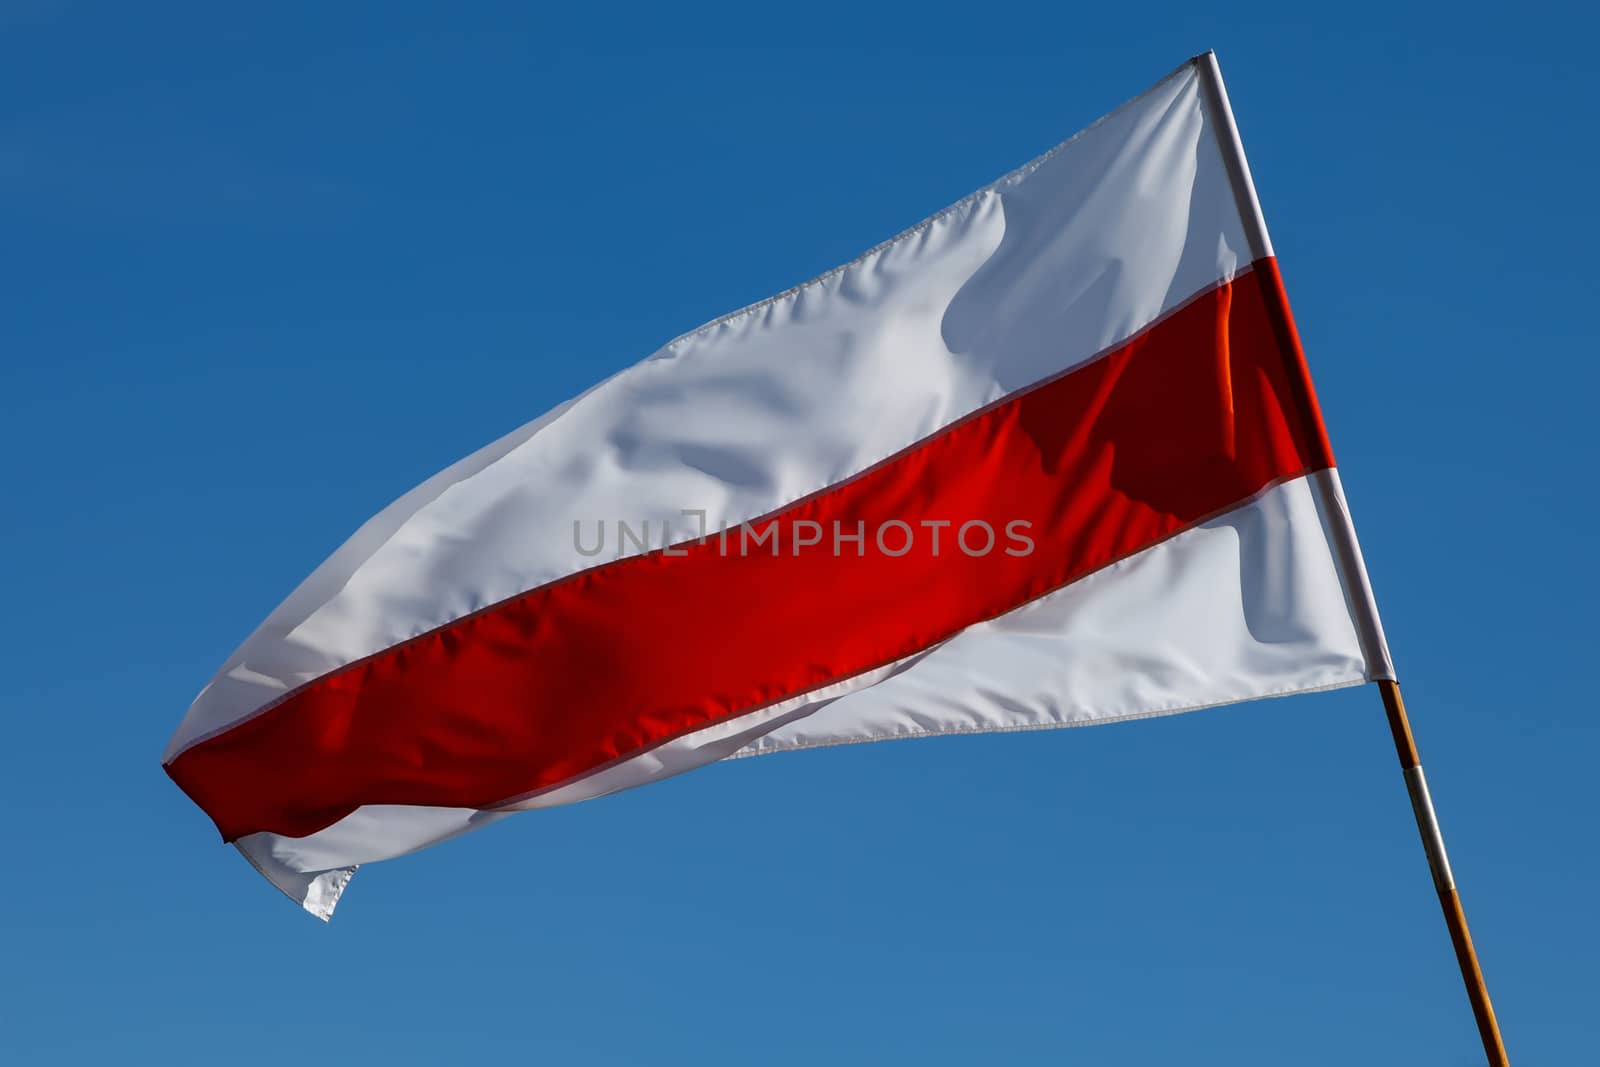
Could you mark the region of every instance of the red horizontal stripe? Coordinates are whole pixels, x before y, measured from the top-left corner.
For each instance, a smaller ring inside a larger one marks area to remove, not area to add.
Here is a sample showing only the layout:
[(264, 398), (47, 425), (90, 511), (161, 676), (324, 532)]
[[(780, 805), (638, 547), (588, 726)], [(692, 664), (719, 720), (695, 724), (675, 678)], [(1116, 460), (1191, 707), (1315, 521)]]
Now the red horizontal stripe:
[[(783, 555), (724, 553), (718, 541), (611, 562), (518, 596), (313, 682), (261, 714), (182, 752), (167, 770), (230, 840), (259, 830), (303, 837), (370, 803), (484, 808), (563, 782), (671, 738), (907, 656), (1235, 506), (1276, 481), (1333, 464), (1319, 421), (1269, 308), (1276, 274), (1270, 259), (1237, 281), (1208, 292), (1111, 353), (948, 427), (864, 474), (791, 506), (773, 517)], [(972, 558), (956, 548), (956, 526), (973, 519), (989, 522), (999, 538), (994, 551)], [(884, 555), (870, 532), (896, 518), (915, 527), (914, 547), (902, 557)], [(1005, 525), (1015, 519), (1031, 522), (1032, 554), (1008, 555)], [(835, 556), (830, 536), (836, 520), (847, 533), (865, 523), (866, 544)], [(820, 523), (824, 543), (791, 555), (797, 523)], [(924, 520), (949, 520), (936, 557)]]

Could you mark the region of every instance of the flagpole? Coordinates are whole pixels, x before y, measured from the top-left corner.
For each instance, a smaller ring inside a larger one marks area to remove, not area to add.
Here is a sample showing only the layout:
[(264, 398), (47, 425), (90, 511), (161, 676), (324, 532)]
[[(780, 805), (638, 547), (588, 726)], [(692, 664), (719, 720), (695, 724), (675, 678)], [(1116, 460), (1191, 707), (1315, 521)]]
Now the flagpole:
[[(1398, 684), (1391, 676), (1376, 679), (1428, 862), (1489, 1066), (1509, 1067), (1509, 1061), (1453, 876)], [(1207, 113), (1214, 119), (1216, 136), (1248, 243), (1251, 261), (1265, 271), (1263, 287), (1280, 345), (1294, 359), (1291, 376), (1298, 388), (1296, 400), (1309, 417), (1308, 425), (1322, 426), (1300, 342), (1273, 255), (1259, 203), (1214, 52), (1209, 51), (1191, 60), (1198, 73)], [(1357, 543), (1340, 499), (1336, 501), (1340, 512), (1327, 524), (1347, 590), (1351, 591), (1358, 629), (1369, 665), (1388, 662)]]
[(1398, 684), (1391, 680), (1379, 680), (1378, 685), (1437, 892), (1487, 1057), (1492, 1067), (1507, 1067), (1509, 1061), (1450, 867), (1444, 844)]

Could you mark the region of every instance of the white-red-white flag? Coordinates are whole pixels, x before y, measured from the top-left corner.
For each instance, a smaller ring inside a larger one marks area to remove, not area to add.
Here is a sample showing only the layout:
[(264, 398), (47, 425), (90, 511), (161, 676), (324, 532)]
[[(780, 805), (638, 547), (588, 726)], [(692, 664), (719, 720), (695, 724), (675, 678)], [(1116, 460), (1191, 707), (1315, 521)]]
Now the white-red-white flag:
[(397, 856), (519, 811), (604, 795), (729, 757), (860, 741), (1109, 722), (1394, 677), (1331, 456), (1213, 59), (1194, 60), (1068, 142), (835, 271), (707, 325), (431, 478), (373, 518), (295, 590), (239, 648), (194, 702), (165, 754), (166, 770), (266, 877), (313, 913), (328, 917), (357, 864)]

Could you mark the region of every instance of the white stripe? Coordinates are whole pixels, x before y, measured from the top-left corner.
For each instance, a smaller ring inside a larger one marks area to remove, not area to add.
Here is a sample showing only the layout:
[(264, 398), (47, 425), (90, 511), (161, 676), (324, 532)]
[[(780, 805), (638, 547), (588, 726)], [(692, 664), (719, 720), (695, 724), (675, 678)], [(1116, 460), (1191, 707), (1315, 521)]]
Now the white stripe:
[[(1257, 698), (1359, 683), (1369, 679), (1358, 631), (1335, 567), (1329, 524), (1337, 515), (1326, 495), (1337, 491), (1337, 476), (1296, 479), (1267, 490), (1245, 505), (899, 663), (690, 735), (508, 808), (549, 807), (646, 784), (725, 757), (890, 738), (1084, 725), (1173, 713)], [(328, 889), (348, 876), (344, 868), (408, 852), (506, 815), (463, 809), (368, 807), (309, 837), (294, 840), (261, 833), (240, 840), (240, 847), (274, 883), (323, 916), (332, 908)]]
[(692, 538), (700, 528), (684, 509), (703, 511), (713, 531), (755, 518), (860, 472), (966, 414), (1110, 347), (1245, 265), (1247, 245), (1191, 65), (1185, 65), (1154, 88), (1054, 151), (830, 275), (681, 337), (644, 361), (436, 477), (372, 520), (311, 577), (242, 645), (198, 698), (169, 746), (167, 758), (331, 671), (516, 594), (597, 563), (574, 547), (573, 522), (648, 521), (652, 545)]

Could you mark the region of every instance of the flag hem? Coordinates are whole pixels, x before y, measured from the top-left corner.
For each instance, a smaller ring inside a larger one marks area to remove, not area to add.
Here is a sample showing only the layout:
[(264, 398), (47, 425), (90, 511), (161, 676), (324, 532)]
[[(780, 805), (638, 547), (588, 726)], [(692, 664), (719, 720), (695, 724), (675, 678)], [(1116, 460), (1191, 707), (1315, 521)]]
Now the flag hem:
[(1250, 702), (1349, 688), (1377, 681), (1370, 671), (1363, 671), (1359, 676), (1308, 686), (1295, 686), (1215, 701), (1153, 709), (1104, 718), (1091, 718), (1041, 723), (895, 732), (861, 737), (803, 743), (756, 750), (741, 750), (728, 756), (724, 760), (746, 759), (758, 756), (885, 741), (951, 736), (1011, 733), (1105, 725), (1171, 716)]
[[(298, 897), (283, 885), (237, 842), (232, 842), (233, 847), (249, 863), (262, 878), (303, 910), (326, 923), (331, 920), (331, 916), (349, 883), (361, 864), (356, 864), (343, 868), (335, 868), (312, 875), (308, 878), (306, 894), (302, 897)], [(313, 891), (315, 885), (330, 875), (338, 875), (319, 893)], [(313, 897), (320, 899), (313, 903)]]

